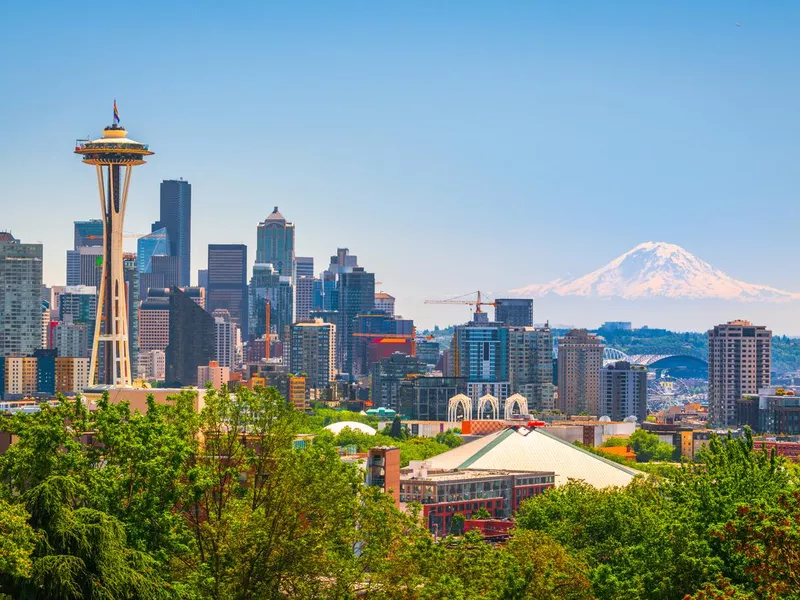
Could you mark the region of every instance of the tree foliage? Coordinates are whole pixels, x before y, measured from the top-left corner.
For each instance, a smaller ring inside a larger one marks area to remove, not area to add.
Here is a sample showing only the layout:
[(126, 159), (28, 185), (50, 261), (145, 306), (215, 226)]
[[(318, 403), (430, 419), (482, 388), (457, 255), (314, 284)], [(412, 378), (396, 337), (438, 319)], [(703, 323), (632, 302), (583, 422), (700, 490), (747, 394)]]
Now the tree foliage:
[(673, 446), (660, 440), (657, 435), (648, 432), (638, 428), (629, 438), (629, 444), (636, 456), (638, 462), (665, 461), (670, 461), (675, 457), (676, 450)]
[[(749, 433), (744, 439), (712, 437), (708, 447), (699, 457), (699, 462), (663, 470), (662, 474), (636, 480), (625, 488), (596, 489), (579, 482), (573, 482), (526, 502), (519, 513), (518, 522), (521, 528), (550, 535), (572, 553), (586, 560), (594, 594), (599, 598), (680, 598), (694, 594), (699, 598), (715, 598), (719, 594), (748, 594), (760, 589), (755, 564), (779, 582), (787, 579), (780, 574), (789, 572), (791, 562), (761, 560), (768, 538), (778, 533), (766, 527), (760, 543), (743, 518), (750, 512), (742, 506), (754, 503), (787, 512), (792, 505), (787, 499), (782, 506), (777, 499), (795, 484), (782, 461), (761, 451), (754, 451)], [(791, 518), (780, 523), (792, 523)]]
[[(490, 546), (474, 531), (462, 534), (463, 517), (457, 514), (447, 538), (435, 540), (422, 526), (419, 505), (400, 512), (389, 495), (363, 485), (363, 474), (339, 456), (338, 446), (398, 445), (403, 461), (428, 458), (460, 442), (460, 436), (447, 431), (436, 439), (369, 436), (345, 428), (337, 437), (325, 430), (303, 449), (293, 447), (297, 433), (308, 430), (308, 416), (295, 410), (273, 389), (207, 391), (202, 412), (194, 412), (196, 398), (189, 390), (160, 405), (150, 399), (146, 415), (103, 399), (91, 413), (81, 402), (66, 401), (33, 414), (1, 418), (0, 426), (18, 439), (0, 459), (0, 594), (16, 598), (50, 598), (238, 600), (259, 598), (417, 600), (440, 598), (499, 600), (550, 599), (796, 598), (800, 582), (800, 492), (796, 485), (798, 468), (753, 447), (752, 439), (713, 438), (695, 463), (666, 467), (623, 488), (597, 489), (576, 481), (526, 501), (518, 513), (517, 528), (506, 545)], [(648, 451), (652, 440), (642, 436), (641, 451)]]
[(459, 433), (452, 429), (450, 429), (436, 435), (435, 439), (437, 443), (442, 444), (451, 449), (458, 447), (463, 443), (463, 439)]

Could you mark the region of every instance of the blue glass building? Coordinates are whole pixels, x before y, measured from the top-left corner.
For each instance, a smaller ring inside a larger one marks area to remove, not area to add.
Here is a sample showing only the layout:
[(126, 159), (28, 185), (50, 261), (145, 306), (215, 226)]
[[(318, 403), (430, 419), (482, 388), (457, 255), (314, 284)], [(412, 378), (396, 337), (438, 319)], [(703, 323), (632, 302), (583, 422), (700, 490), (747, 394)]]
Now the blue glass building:
[(137, 270), (140, 274), (152, 272), (152, 260), (154, 256), (170, 256), (170, 241), (168, 231), (166, 227), (162, 227), (145, 236), (139, 238), (137, 242)]
[(154, 232), (166, 227), (169, 240), (169, 255), (179, 257), (179, 286), (187, 288), (190, 284), (191, 231), (191, 186), (188, 181), (180, 180), (163, 180), (160, 189), (160, 219), (151, 227)]

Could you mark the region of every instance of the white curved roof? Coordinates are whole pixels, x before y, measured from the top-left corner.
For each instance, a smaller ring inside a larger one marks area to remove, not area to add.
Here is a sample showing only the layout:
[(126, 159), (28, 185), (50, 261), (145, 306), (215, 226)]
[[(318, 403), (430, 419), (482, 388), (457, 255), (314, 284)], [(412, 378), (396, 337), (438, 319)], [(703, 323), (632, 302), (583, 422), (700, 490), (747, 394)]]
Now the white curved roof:
[(439, 455), (426, 459), (432, 469), (535, 471), (555, 472), (555, 486), (564, 485), (570, 479), (582, 480), (599, 489), (611, 486), (625, 486), (640, 472), (591, 453), (546, 432), (546, 428), (529, 429), (525, 428), (514, 429), (508, 428), (467, 443)]
[(350, 421), (342, 421), (328, 425), (324, 429), (332, 432), (333, 434), (338, 435), (343, 429), (347, 428), (370, 435), (374, 435), (378, 432), (370, 426), (363, 423)]

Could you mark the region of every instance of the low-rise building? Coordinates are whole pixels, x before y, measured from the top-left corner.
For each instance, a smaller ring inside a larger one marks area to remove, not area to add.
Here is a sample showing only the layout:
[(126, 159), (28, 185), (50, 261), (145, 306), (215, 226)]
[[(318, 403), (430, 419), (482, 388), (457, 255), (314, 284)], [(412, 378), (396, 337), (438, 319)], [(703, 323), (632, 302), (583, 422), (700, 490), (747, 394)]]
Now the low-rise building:
[(212, 388), (219, 390), (222, 386), (227, 384), (230, 379), (230, 369), (226, 366), (222, 366), (216, 361), (209, 361), (208, 365), (198, 367), (197, 384), (198, 388), (203, 388), (210, 384)]
[(756, 432), (783, 435), (800, 435), (800, 396), (797, 396), (793, 390), (787, 390), (783, 388), (768, 387), (760, 389), (757, 395), (748, 395), (739, 400), (736, 407), (737, 419), (737, 424), (741, 426), (748, 425)]
[(55, 392), (67, 395), (73, 395), (81, 393), (85, 388), (89, 387), (90, 358), (80, 357), (56, 357), (55, 362)]
[(414, 461), (400, 473), (400, 503), (416, 502), (422, 504), (425, 523), (428, 529), (439, 534), (450, 533), (453, 515), (461, 513), (467, 518), (482, 508), (495, 518), (506, 518), (511, 516), (525, 499), (541, 494), (547, 489), (553, 487), (555, 474), (551, 472), (490, 470), (429, 470), (425, 462)]

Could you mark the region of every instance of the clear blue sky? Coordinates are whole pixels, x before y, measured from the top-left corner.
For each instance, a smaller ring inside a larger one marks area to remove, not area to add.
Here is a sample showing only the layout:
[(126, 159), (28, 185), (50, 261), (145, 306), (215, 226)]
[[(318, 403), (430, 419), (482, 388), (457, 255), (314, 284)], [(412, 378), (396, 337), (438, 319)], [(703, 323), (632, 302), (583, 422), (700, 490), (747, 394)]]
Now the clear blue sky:
[(254, 259), (256, 224), (276, 206), (297, 225), (298, 255), (314, 255), (318, 272), (337, 246), (348, 246), (398, 300), (399, 310), (424, 324), (460, 321), (468, 312), (421, 305), (422, 299), (483, 289), (498, 295), (510, 288), (592, 270), (641, 241), (663, 240), (679, 244), (738, 278), (800, 291), (795, 226), (800, 216), (800, 3), (795, 1), (467, 2), (452, 2), (106, 2), (4, 2), (0, 7), (0, 199), (3, 209), (0, 225), (24, 240), (45, 243), (45, 281), (63, 284), (65, 253), (72, 240), (72, 220), (99, 216), (94, 174), (72, 154), (73, 139), (98, 132), (110, 121), (113, 98), (132, 137), (149, 143), (157, 154), (134, 174), (126, 230), (145, 233), (158, 213), (158, 181), (182, 176), (193, 184), (193, 270), (205, 266), (206, 243), (246, 242)]

